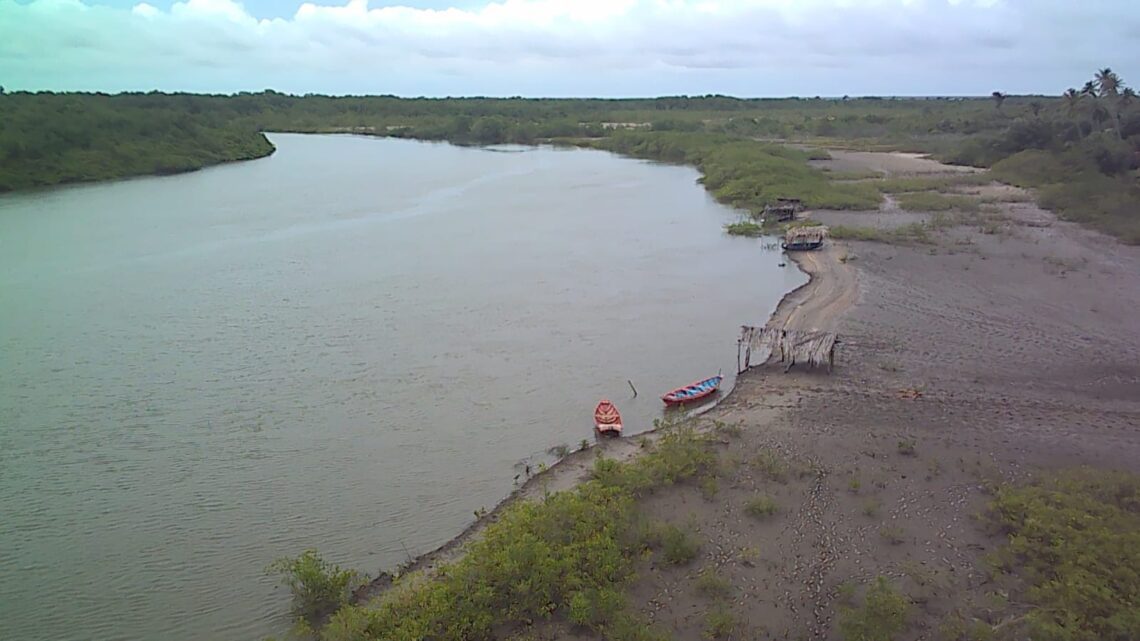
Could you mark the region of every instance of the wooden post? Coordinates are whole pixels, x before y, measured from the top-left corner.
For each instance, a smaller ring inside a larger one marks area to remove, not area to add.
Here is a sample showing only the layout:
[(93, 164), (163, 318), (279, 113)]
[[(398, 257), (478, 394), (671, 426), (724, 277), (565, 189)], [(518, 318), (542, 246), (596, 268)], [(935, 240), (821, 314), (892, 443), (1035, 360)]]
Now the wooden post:
[(627, 382), (633, 392), (634, 398), (638, 397), (638, 393), (636, 389), (632, 383), (631, 380), (627, 379)]

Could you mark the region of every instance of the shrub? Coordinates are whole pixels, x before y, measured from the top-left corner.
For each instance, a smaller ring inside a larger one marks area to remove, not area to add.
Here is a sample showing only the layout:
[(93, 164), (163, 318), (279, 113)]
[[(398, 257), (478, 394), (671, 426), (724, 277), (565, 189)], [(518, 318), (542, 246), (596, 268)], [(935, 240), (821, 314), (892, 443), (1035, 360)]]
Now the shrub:
[(289, 588), (293, 598), (292, 613), (296, 619), (312, 624), (318, 623), (346, 603), (362, 578), (356, 571), (344, 569), (321, 558), (315, 550), (307, 550), (295, 558), (281, 558), (267, 568), (270, 573), (281, 575), (282, 583)]
[(765, 495), (760, 495), (751, 499), (745, 506), (745, 511), (748, 515), (758, 519), (765, 518), (774, 514), (778, 511), (778, 507), (774, 500), (769, 496)]
[(1086, 641), (1140, 638), (1140, 537), (1140, 475), (1079, 469), (1063, 473), (1031, 485), (999, 488), (991, 506), (992, 519), (1008, 534), (1008, 544), (1001, 552), (1030, 585), (1025, 596), (1035, 608), (1026, 615), (1030, 637), (1044, 641)]
[(736, 622), (735, 618), (729, 610), (723, 606), (718, 606), (706, 613), (705, 622), (705, 637), (712, 639), (717, 639), (724, 638), (732, 634), (736, 626)]
[(754, 460), (754, 464), (757, 470), (770, 480), (780, 483), (787, 483), (789, 471), (789, 466), (783, 457), (776, 452), (767, 448), (763, 448)]
[(745, 220), (724, 225), (724, 228), (729, 235), (749, 237), (757, 237), (764, 236), (766, 232), (763, 226), (754, 222)]
[(703, 596), (716, 599), (725, 598), (729, 597), (733, 592), (733, 586), (728, 580), (724, 578), (714, 569), (707, 568), (701, 571), (696, 580), (695, 585), (696, 591)]
[(916, 453), (916, 442), (912, 439), (900, 439), (897, 443), (897, 449), (898, 453), (907, 456), (914, 456)]
[(675, 565), (682, 565), (691, 562), (697, 555), (700, 549), (700, 543), (691, 535), (685, 531), (675, 526), (666, 526), (662, 531), (662, 548), (665, 561)]
[(841, 608), (839, 622), (840, 631), (845, 641), (893, 641), (906, 627), (911, 607), (910, 601), (896, 590), (885, 577), (878, 577), (867, 593), (864, 605), (860, 608)]
[(879, 531), (880, 536), (892, 545), (899, 545), (905, 541), (905, 534), (903, 530), (896, 526), (882, 526)]

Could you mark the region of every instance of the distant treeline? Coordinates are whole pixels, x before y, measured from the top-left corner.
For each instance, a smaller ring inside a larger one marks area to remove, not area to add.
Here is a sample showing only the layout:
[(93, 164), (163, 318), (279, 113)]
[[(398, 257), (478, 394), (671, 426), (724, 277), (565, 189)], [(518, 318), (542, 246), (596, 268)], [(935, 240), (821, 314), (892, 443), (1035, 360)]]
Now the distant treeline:
[(780, 138), (825, 137), (891, 139), (898, 143), (924, 138), (928, 146), (942, 146), (940, 138), (973, 134), (994, 128), (994, 113), (984, 99), (744, 99), (716, 96), (639, 99), (400, 98), (392, 96), (294, 96), (268, 91), (233, 95), (133, 93), (111, 95), (95, 93), (12, 92), (0, 94), (0, 191), (55, 184), (187, 171), (222, 162), (254, 158), (273, 153), (262, 131), (347, 132), (448, 141), (465, 144), (528, 143), (554, 138), (600, 137), (633, 125), (657, 131), (712, 131), (729, 135)]
[[(271, 91), (225, 95), (172, 94), (0, 93), (0, 191), (64, 183), (186, 171), (213, 164), (270, 155), (274, 149), (260, 132), (338, 132), (479, 144), (598, 141), (596, 146), (634, 155), (655, 156), (655, 144), (686, 148), (686, 160), (729, 178), (715, 190), (721, 198), (757, 207), (777, 191), (758, 182), (745, 185), (734, 177), (734, 163), (741, 163), (754, 178), (774, 153), (767, 149), (764, 159), (735, 143), (749, 139), (800, 140), (818, 145), (928, 152), (951, 162), (993, 167), (1001, 179), (1040, 189), (1044, 203), (1068, 218), (1085, 221), (1133, 242), (1140, 242), (1140, 191), (1136, 172), (1140, 155), (1140, 108), (1133, 93), (1110, 69), (1103, 69), (1081, 90), (1073, 89), (1056, 97), (1032, 96), (1012, 97), (996, 92), (988, 98), (818, 98), (744, 99), (715, 95), (643, 99), (401, 98), (393, 96), (294, 96)], [(798, 172), (790, 183), (802, 184), (811, 199), (851, 206), (868, 195), (847, 193)]]
[(0, 192), (56, 184), (110, 179), (136, 175), (180, 173), (224, 162), (262, 157), (273, 152), (274, 148), (258, 130), (238, 122), (239, 114), (225, 98), (147, 94), (101, 95), (97, 94), (9, 93), (0, 96)]

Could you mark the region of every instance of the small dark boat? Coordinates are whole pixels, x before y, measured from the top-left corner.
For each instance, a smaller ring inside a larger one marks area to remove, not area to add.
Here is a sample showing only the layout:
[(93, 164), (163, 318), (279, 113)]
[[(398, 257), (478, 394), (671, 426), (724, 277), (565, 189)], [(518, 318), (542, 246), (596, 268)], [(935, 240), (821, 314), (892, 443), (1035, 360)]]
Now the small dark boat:
[(785, 233), (784, 239), (780, 246), (786, 251), (809, 251), (818, 249), (822, 246), (827, 235), (827, 228), (822, 226), (802, 226), (788, 229)]
[(621, 416), (616, 407), (612, 402), (606, 399), (602, 399), (596, 407), (594, 415), (595, 421), (595, 428), (600, 435), (620, 436), (623, 428)]
[(717, 375), (671, 391), (660, 398), (668, 405), (677, 405), (694, 402), (707, 397), (711, 395), (717, 391), (723, 380), (723, 376), (718, 373)]

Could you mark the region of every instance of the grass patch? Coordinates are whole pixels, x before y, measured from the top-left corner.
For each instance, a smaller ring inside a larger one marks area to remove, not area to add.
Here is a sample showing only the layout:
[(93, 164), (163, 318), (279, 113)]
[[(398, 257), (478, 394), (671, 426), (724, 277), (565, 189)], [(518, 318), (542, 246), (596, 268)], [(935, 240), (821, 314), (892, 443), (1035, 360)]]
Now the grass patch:
[(742, 565), (749, 567), (755, 567), (760, 560), (762, 554), (758, 546), (748, 546), (741, 549), (739, 555)]
[(787, 483), (790, 469), (786, 460), (778, 453), (768, 448), (764, 448), (759, 453), (754, 460), (754, 466), (758, 472), (769, 480), (783, 484)]
[(735, 629), (737, 624), (736, 619), (730, 611), (724, 606), (717, 606), (708, 612), (705, 617), (704, 634), (707, 639), (718, 639), (725, 638), (731, 635)]
[(892, 586), (886, 578), (879, 576), (869, 589), (863, 606), (859, 608), (844, 607), (840, 609), (839, 628), (844, 641), (894, 641), (906, 628), (912, 606), (909, 600)]
[(778, 198), (800, 198), (808, 209), (876, 209), (882, 197), (874, 186), (857, 183), (833, 184), (824, 174), (806, 165), (811, 154), (779, 145), (763, 143), (710, 133), (624, 131), (591, 143), (596, 147), (634, 157), (695, 165), (703, 174), (701, 181), (718, 201), (750, 211), (754, 215), (759, 215), (767, 204), (774, 204)]
[(1060, 153), (1055, 153), (1038, 150), (1026, 150), (1004, 159), (994, 165), (993, 174), (1003, 181), (1022, 187), (1036, 188), (1039, 205), (1054, 212), (1061, 218), (1082, 223), (1119, 238), (1128, 244), (1140, 244), (1140, 217), (1135, 214), (1140, 205), (1140, 184), (1126, 175), (1112, 176), (1103, 174), (1098, 167), (1098, 157), (1076, 150)]
[(991, 506), (991, 518), (1008, 535), (1008, 544), (1002, 551), (1028, 585), (1024, 597), (1034, 608), (1024, 616), (1029, 637), (1046, 641), (1086, 641), (1140, 638), (1140, 535), (1140, 475), (1080, 469), (1052, 476), (1032, 485), (999, 488)]
[(953, 175), (918, 177), (909, 177), (887, 178), (870, 183), (882, 193), (895, 193), (904, 194), (910, 192), (947, 191), (955, 187), (988, 184), (993, 182), (993, 177), (986, 173), (962, 173)]
[(759, 237), (767, 234), (765, 227), (755, 222), (746, 220), (725, 224), (724, 227), (725, 231), (730, 235), (748, 237)]
[(935, 242), (930, 233), (930, 227), (922, 223), (913, 223), (888, 229), (857, 226), (846, 226), (842, 225), (830, 227), (828, 234), (831, 238), (843, 240), (853, 240), (884, 243), (889, 244), (931, 244)]
[(706, 568), (700, 572), (694, 584), (697, 593), (705, 597), (713, 599), (722, 599), (730, 597), (734, 591), (732, 584), (714, 569), (710, 568)]
[(754, 518), (761, 519), (774, 515), (779, 509), (775, 501), (769, 495), (760, 495), (749, 500), (744, 509), (745, 513)]
[(702, 477), (699, 482), (699, 487), (704, 498), (710, 501), (714, 499), (719, 490), (719, 483), (716, 476), (710, 474)]
[(892, 545), (899, 545), (905, 542), (905, 533), (900, 527), (894, 526), (884, 526), (879, 529), (879, 536)]
[(695, 559), (700, 550), (700, 542), (693, 535), (682, 529), (675, 526), (669, 525), (662, 530), (662, 553), (667, 562), (674, 565), (684, 565)]
[(715, 420), (713, 422), (715, 432), (730, 438), (739, 438), (743, 433), (743, 427), (738, 423), (728, 423), (723, 421)]
[(899, 439), (896, 448), (898, 453), (905, 456), (916, 456), (916, 442), (912, 439)]
[(827, 168), (820, 169), (826, 174), (828, 178), (834, 181), (849, 181), (878, 179), (883, 177), (883, 173), (879, 171), (869, 169), (865, 170), (832, 171)]
[(935, 192), (914, 192), (900, 194), (897, 199), (900, 208), (908, 211), (925, 212), (933, 212), (955, 210), (970, 212), (978, 211), (980, 205), (978, 201), (972, 197), (955, 195), (947, 195)]
[(862, 507), (862, 513), (867, 516), (872, 517), (877, 515), (882, 507), (882, 503), (880, 499), (874, 498), (866, 501)]

